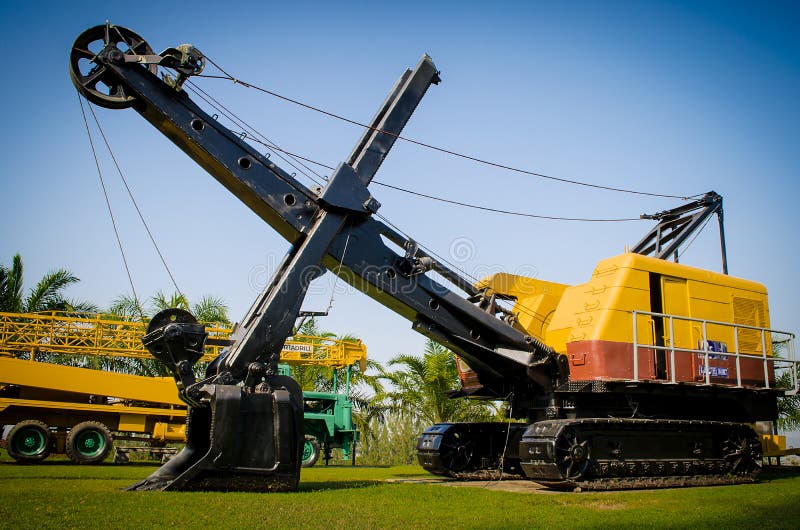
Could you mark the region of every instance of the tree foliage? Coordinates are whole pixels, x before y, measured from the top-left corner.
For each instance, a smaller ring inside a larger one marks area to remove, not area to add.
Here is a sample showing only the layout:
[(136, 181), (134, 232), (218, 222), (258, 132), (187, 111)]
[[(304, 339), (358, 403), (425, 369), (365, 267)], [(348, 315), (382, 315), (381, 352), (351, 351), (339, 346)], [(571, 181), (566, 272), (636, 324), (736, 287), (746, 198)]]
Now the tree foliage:
[(132, 295), (127, 293), (120, 295), (113, 300), (108, 310), (110, 314), (132, 319), (148, 320), (154, 314), (162, 310), (170, 308), (177, 308), (189, 311), (201, 322), (208, 323), (216, 323), (227, 325), (231, 324), (228, 313), (229, 308), (222, 298), (204, 294), (195, 304), (190, 304), (183, 294), (174, 292), (168, 296), (164, 292), (159, 290), (149, 300), (149, 304), (143, 304)]
[[(778, 428), (784, 431), (790, 431), (800, 429), (800, 395), (795, 394), (778, 398), (778, 417), (777, 422)], [(779, 363), (775, 363), (775, 369), (776, 375), (775, 387), (783, 389), (792, 389), (794, 384), (790, 369), (778, 367)], [(789, 345), (787, 342), (774, 342), (772, 347), (773, 355), (776, 359), (785, 359)]]
[(97, 311), (97, 306), (88, 302), (69, 299), (63, 293), (66, 288), (79, 282), (79, 278), (66, 269), (58, 269), (50, 271), (43, 277), (28, 291), (28, 295), (24, 297), (23, 290), (24, 270), (21, 256), (17, 254), (12, 257), (12, 262), (10, 267), (0, 264), (0, 311), (7, 312), (25, 312), (30, 313), (48, 311), (75, 312), (90, 312)]
[[(230, 325), (227, 304), (220, 298), (207, 295), (202, 296), (199, 301), (191, 305), (183, 294), (177, 292), (167, 295), (159, 289), (149, 300), (149, 305), (142, 305), (137, 298), (130, 294), (126, 293), (114, 298), (107, 313), (128, 319), (147, 321), (156, 313), (162, 310), (170, 308), (178, 308), (190, 311), (200, 322)], [(152, 358), (146, 359), (128, 359), (122, 364), (114, 362), (114, 366), (122, 369), (114, 370), (136, 375), (165, 377), (172, 375), (165, 365), (159, 360)], [(198, 374), (204, 372), (206, 363), (198, 363), (195, 368)]]
[(395, 367), (395, 370), (383, 370), (380, 375), (381, 379), (391, 386), (382, 397), (390, 404), (392, 410), (411, 417), (427, 425), (443, 422), (460, 421), (487, 421), (498, 415), (493, 403), (461, 399), (450, 399), (449, 393), (460, 386), (455, 355), (438, 343), (428, 339), (422, 356), (406, 355), (398, 355), (389, 361), (389, 367)]
[(428, 341), (421, 356), (409, 355), (399, 355), (390, 360), (386, 369), (375, 362), (376, 379), (380, 384), (374, 393), (365, 412), (372, 414), (363, 416), (358, 428), (362, 432), (361, 463), (391, 465), (414, 463), (416, 456), (416, 441), (423, 430), (434, 423), (454, 421), (490, 421), (498, 418), (498, 412), (493, 403), (450, 398), (450, 392), (460, 387), (455, 355), (444, 347), (433, 341)]

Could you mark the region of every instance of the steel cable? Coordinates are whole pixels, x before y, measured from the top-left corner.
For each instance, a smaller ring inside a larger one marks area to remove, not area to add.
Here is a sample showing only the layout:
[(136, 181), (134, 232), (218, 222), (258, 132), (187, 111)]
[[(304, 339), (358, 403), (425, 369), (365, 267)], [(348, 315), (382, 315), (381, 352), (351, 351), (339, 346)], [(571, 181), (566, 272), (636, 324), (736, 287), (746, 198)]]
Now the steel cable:
[(80, 94), (78, 94), (78, 99), (81, 111), (94, 160), (100, 181), (106, 204), (123, 262), (132, 291), (136, 307), (143, 322), (145, 318), (134, 284), (131, 273), (124, 250), (112, 209), (97, 155), (86, 115)]
[(648, 192), (624, 188), (602, 185), (554, 176), (523, 169), (437, 146), (369, 125), (303, 102), (239, 79), (230, 74), (209, 57), (205, 56), (207, 60), (226, 76), (204, 75), (198, 76), (213, 79), (222, 79), (231, 81), (244, 87), (253, 89), (285, 101), (341, 121), (357, 126), (392, 136), (412, 144), (477, 163), (505, 170), (563, 183), (628, 194), (685, 200), (701, 196), (702, 194), (686, 196)]
[(121, 179), (132, 203), (164, 267), (174, 287), (181, 297), (188, 302), (183, 292), (178, 286), (173, 274), (166, 261), (144, 217), (123, 173), (111, 147), (95, 113), (91, 105), (88, 105), (90, 111)]

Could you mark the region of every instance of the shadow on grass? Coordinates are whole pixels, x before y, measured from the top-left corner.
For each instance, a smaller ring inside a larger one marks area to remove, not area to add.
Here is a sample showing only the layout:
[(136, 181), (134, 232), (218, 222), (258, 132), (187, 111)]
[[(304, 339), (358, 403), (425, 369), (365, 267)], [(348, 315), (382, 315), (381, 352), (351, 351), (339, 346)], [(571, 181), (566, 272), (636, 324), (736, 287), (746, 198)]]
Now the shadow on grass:
[(162, 464), (158, 462), (130, 462), (122, 464), (118, 464), (111, 462), (105, 462), (97, 464), (85, 465), (76, 464), (68, 460), (44, 460), (46, 461), (35, 463), (20, 463), (13, 461), (8, 461), (0, 462), (0, 466), (27, 468), (48, 467), (73, 467), (94, 468), (117, 468), (140, 467), (160, 467)]
[(358, 489), (372, 487), (385, 484), (385, 482), (378, 480), (366, 480), (362, 481), (336, 481), (312, 482), (314, 481), (305, 482), (301, 481), (299, 485), (298, 492), (301, 493), (309, 493), (330, 490)]
[(325, 464), (315, 466), (315, 469), (327, 469), (331, 468), (346, 469), (386, 469), (394, 466), (391, 465), (363, 465), (359, 464), (353, 467), (351, 464), (335, 464), (323, 465)]
[(778, 479), (791, 478), (800, 477), (800, 466), (765, 466), (758, 478), (758, 482), (767, 482)]

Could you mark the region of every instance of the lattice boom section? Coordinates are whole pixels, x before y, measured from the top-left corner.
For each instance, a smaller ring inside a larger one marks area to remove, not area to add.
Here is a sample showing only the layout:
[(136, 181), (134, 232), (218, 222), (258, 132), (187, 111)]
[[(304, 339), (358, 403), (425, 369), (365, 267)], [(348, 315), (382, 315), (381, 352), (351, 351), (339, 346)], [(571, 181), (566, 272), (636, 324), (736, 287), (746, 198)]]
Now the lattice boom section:
[[(140, 341), (146, 330), (146, 323), (119, 319), (113, 315), (91, 314), (74, 316), (55, 313), (43, 313), (29, 314), (0, 312), (0, 354), (32, 354), (43, 353), (73, 355), (91, 355), (117, 357), (152, 358)], [(339, 368), (359, 363), (364, 370), (366, 366), (366, 347), (359, 341), (350, 342), (320, 337), (298, 336), (287, 342), (280, 357), (283, 362), (296, 365), (319, 365)], [(228, 340), (232, 330), (217, 323), (206, 324), (206, 330), (212, 339)], [(225, 346), (208, 344), (202, 361), (209, 361), (215, 358)]]

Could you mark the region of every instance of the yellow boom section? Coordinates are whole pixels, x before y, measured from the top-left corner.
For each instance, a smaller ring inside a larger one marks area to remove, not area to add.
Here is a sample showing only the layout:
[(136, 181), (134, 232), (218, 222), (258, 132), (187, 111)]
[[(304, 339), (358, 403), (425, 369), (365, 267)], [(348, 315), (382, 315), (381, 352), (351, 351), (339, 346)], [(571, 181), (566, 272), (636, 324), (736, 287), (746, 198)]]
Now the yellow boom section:
[[(141, 341), (146, 331), (147, 323), (121, 319), (113, 315), (91, 314), (76, 316), (53, 313), (0, 313), (0, 355), (24, 352), (33, 354), (42, 353), (90, 355), (116, 357), (151, 358)], [(359, 340), (351, 342), (319, 337), (297, 336), (286, 342), (281, 354), (281, 361), (293, 365), (312, 365), (341, 368), (358, 363), (363, 371), (366, 367), (366, 346)], [(232, 329), (215, 323), (205, 325), (210, 339), (223, 342), (229, 340)], [(206, 347), (206, 353), (201, 361), (210, 361), (217, 357), (224, 346), (214, 344)]]
[(43, 388), (53, 392), (65, 392), (106, 396), (127, 400), (139, 401), (185, 407), (184, 403), (178, 398), (174, 379), (170, 377), (150, 377), (108, 372), (68, 366), (64, 366), (41, 362), (34, 362), (6, 357), (0, 357), (0, 384), (5, 383), (25, 387)]

